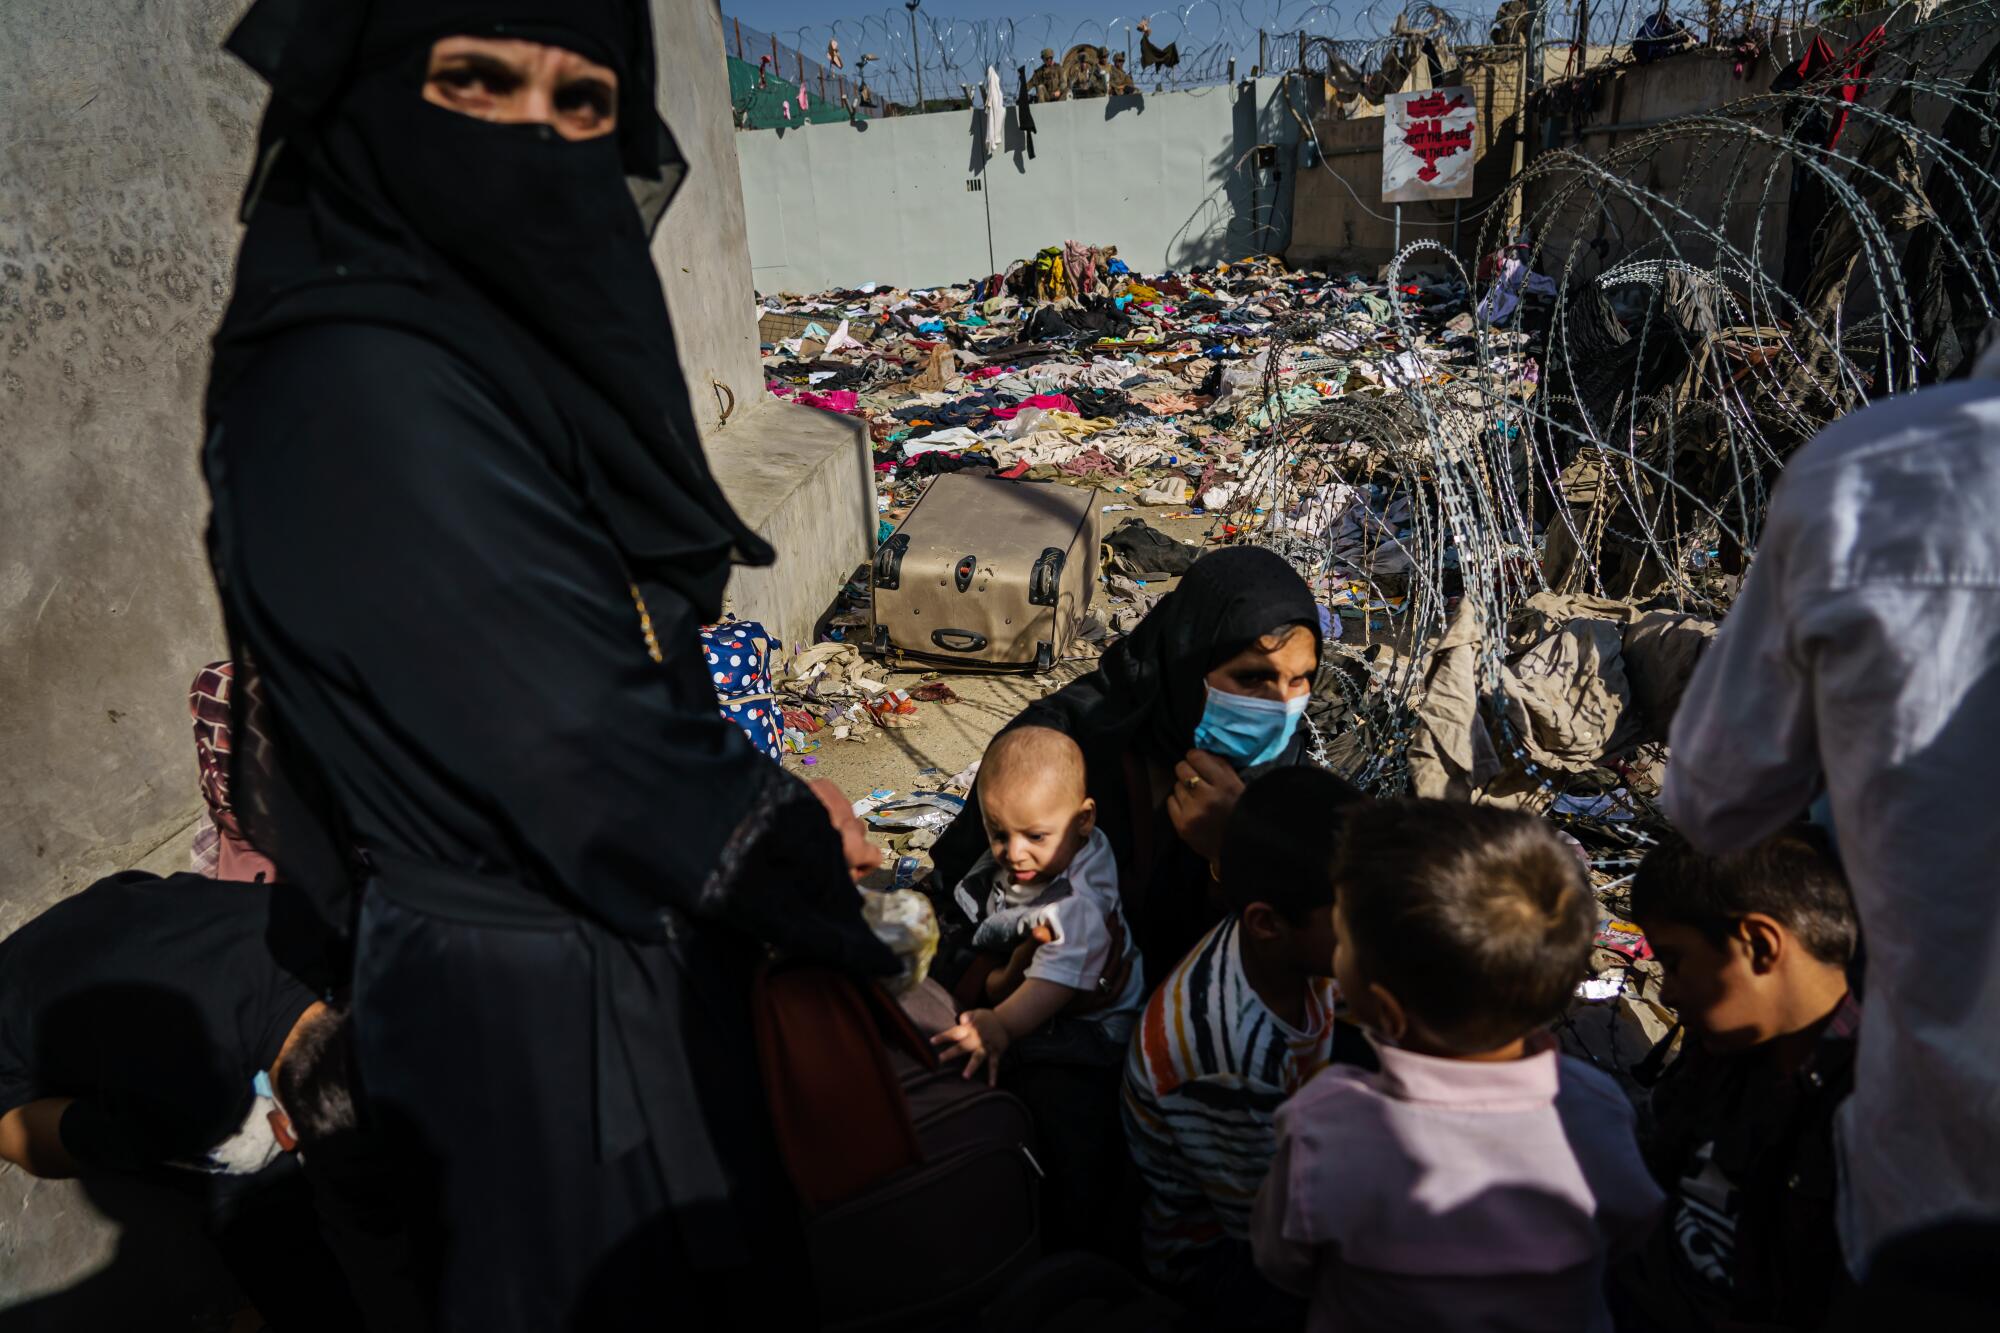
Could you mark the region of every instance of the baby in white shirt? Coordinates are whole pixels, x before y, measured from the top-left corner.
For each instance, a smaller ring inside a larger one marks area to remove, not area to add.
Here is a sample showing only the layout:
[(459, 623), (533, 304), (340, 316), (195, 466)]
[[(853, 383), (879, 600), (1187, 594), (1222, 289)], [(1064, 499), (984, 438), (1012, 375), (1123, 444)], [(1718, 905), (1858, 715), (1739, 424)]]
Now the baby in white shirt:
[(1099, 997), (1105, 985), (1117, 983), (1121, 962), (1129, 963), (1115, 998), (1073, 1019), (1099, 1029), (1091, 1038), (1117, 1061), (1147, 994), (1135, 946), (1123, 918), (1114, 854), (1095, 824), (1095, 803), (1087, 796), (1084, 756), (1071, 738), (1050, 728), (1020, 727), (996, 737), (981, 764), (978, 787), (989, 848), (953, 892), (958, 908), (977, 925), (973, 946), (984, 952), (1012, 952), (1008, 963), (987, 976), (986, 992), (992, 1006), (960, 1013), (957, 1024), (932, 1039), (946, 1055), (965, 1055), (967, 1078), (984, 1066), (990, 1081), (997, 1079), (997, 1063), (1009, 1047), (1052, 1026), (1081, 996)]

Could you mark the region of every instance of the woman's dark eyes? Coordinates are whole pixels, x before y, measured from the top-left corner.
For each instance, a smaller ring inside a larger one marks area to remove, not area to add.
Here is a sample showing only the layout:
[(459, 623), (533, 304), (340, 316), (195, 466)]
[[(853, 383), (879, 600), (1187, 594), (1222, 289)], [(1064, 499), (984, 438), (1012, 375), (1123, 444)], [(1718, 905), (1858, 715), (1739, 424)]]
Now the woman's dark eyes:
[(509, 92), (518, 87), (522, 80), (501, 70), (472, 66), (462, 66), (441, 71), (434, 77), (439, 81), (460, 89), (477, 87), (494, 94)]
[[(464, 66), (441, 70), (431, 76), (434, 81), (460, 93), (477, 91), (489, 96), (502, 96), (516, 91), (524, 81), (500, 71)], [(586, 112), (600, 118), (608, 118), (615, 112), (613, 91), (597, 80), (583, 80), (558, 88), (554, 100), (557, 110), (567, 113)]]
[(557, 91), (555, 100), (556, 108), (565, 111), (586, 110), (600, 117), (612, 114), (613, 109), (611, 92), (600, 83), (588, 82), (565, 86)]

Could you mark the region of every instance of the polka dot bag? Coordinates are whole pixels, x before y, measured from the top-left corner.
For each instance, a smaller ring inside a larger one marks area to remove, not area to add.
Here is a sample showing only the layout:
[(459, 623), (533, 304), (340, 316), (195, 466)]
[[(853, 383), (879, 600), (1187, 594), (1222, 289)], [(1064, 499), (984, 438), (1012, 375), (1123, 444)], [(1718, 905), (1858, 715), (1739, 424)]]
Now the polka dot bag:
[(771, 652), (783, 648), (758, 622), (731, 620), (700, 630), (706, 669), (718, 693), (722, 715), (738, 725), (760, 751), (775, 760), (782, 758), (781, 730), (770, 667)]

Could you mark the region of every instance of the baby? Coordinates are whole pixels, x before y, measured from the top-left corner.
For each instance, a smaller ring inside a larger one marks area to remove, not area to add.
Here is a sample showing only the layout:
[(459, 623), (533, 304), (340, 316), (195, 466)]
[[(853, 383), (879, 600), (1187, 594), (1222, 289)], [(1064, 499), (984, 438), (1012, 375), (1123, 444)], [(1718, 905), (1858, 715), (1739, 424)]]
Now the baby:
[[(1009, 959), (986, 976), (985, 992), (991, 1007), (968, 1010), (932, 1041), (950, 1055), (964, 1055), (967, 1078), (984, 1066), (990, 1081), (997, 1081), (998, 1062), (1008, 1049), (1027, 1038), (1063, 1045), (1072, 1059), (1117, 1067), (1145, 996), (1143, 974), (1120, 905), (1115, 857), (1104, 835), (1095, 828), (1095, 803), (1087, 796), (1084, 757), (1070, 737), (1049, 728), (1020, 727), (996, 737), (981, 764), (978, 787), (989, 848), (953, 892), (958, 908), (977, 926), (973, 947)], [(1088, 1013), (1065, 1016), (1072, 1003), (1116, 984), (1118, 993)]]

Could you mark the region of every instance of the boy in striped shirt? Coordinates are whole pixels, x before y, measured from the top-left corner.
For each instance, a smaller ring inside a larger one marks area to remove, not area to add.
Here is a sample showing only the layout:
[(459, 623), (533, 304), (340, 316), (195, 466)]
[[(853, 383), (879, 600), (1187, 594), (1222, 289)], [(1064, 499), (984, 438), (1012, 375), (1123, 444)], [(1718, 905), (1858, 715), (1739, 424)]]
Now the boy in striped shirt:
[(1230, 914), (1203, 938), (1154, 993), (1141, 1018), (1127, 1060), (1122, 1111), (1130, 1148), (1147, 1191), (1142, 1216), (1144, 1252), (1149, 1271), (1198, 1312), (1228, 1318), (1231, 1328), (1297, 1325), (1304, 1304), (1266, 1284), (1252, 1264), (1248, 1240), (1250, 1210), (1275, 1152), (1274, 1115), (1282, 1102), (1336, 1057), (1373, 1063), (1358, 1030), (1345, 1029), (1336, 1054), (1332, 869), (1343, 807), (1364, 799), (1349, 783), (1315, 766), (1269, 772), (1246, 789), (1226, 831), (1218, 877)]

